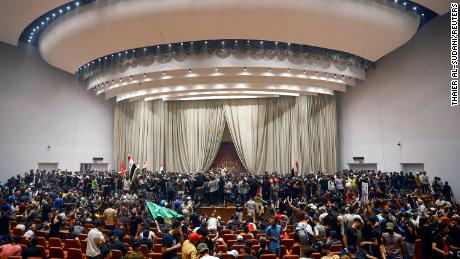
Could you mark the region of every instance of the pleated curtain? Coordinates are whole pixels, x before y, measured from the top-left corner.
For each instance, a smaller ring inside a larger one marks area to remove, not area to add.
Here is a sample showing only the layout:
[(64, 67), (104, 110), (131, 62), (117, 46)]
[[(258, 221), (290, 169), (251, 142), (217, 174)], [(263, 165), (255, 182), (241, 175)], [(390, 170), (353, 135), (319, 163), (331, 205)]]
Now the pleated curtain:
[(224, 112), (221, 101), (213, 100), (208, 100), (199, 102), (189, 101), (168, 102), (168, 128), (166, 129), (167, 149), (166, 163), (168, 170), (180, 172), (193, 172), (206, 170), (210, 167), (219, 148), (225, 126), (225, 121)]
[(267, 128), (267, 105), (268, 99), (237, 99), (233, 100), (226, 100), (224, 103), (225, 114), (230, 133), (240, 160), (247, 170), (254, 173), (260, 172), (265, 169), (266, 160)]
[(160, 163), (165, 164), (168, 171), (191, 172), (209, 169), (217, 153), (225, 126), (227, 124), (240, 160), (248, 171), (254, 173), (273, 172), (288, 173), (297, 160), (302, 172), (312, 172), (320, 170), (329, 173), (335, 172), (337, 165), (336, 154), (337, 136), (335, 95), (308, 96), (250, 99), (189, 101), (164, 102), (160, 100), (149, 102), (121, 102), (116, 104), (114, 127), (115, 162), (118, 166), (126, 154), (131, 152), (136, 160), (147, 161), (149, 170), (158, 170)]
[(114, 162), (119, 167), (123, 159), (127, 169), (127, 154), (130, 153), (135, 161), (139, 161), (141, 168), (146, 161), (148, 170), (157, 170), (164, 163), (165, 143), (166, 138), (165, 133), (167, 118), (167, 103), (163, 102), (127, 102), (118, 102), (115, 107), (114, 120)]

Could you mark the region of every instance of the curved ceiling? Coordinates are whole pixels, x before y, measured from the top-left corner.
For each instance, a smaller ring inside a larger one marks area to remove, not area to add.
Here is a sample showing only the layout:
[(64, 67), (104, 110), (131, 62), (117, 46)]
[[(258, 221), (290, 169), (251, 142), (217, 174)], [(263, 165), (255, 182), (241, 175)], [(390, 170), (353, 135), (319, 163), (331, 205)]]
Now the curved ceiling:
[(127, 1), (115, 0), (102, 0), (83, 6), (48, 26), (40, 38), (39, 47), (43, 58), (52, 65), (69, 72), (74, 73), (78, 67), (87, 62), (108, 54), (131, 48), (177, 42), (210, 39), (257, 39), (290, 42), (338, 50), (354, 54), (372, 61), (376, 60), (408, 41), (417, 32), (420, 16), (377, 1), (331, 0), (326, 5), (323, 0), (300, 1), (296, 0), (254, 0), (250, 1), (244, 0), (223, 1), (205, 0), (201, 1), (183, 0), (154, 1), (148, 0)]
[(68, 2), (68, 0), (51, 0), (41, 1), (19, 0), (6, 0), (0, 2), (0, 41), (17, 46), (19, 38), (23, 30), (38, 17), (56, 7)]
[[(21, 33), (32, 21), (47, 12), (64, 4), (70, 2), (67, 0), (44, 0), (38, 1), (17, 0), (13, 1), (0, 1), (0, 41), (16, 46)], [(437, 14), (442, 15), (450, 11), (450, 0), (416, 0), (411, 2), (413, 2), (421, 5), (436, 12)]]
[(417, 3), (430, 9), (437, 13), (438, 15), (442, 15), (450, 11), (450, 0), (414, 0), (413, 2)]

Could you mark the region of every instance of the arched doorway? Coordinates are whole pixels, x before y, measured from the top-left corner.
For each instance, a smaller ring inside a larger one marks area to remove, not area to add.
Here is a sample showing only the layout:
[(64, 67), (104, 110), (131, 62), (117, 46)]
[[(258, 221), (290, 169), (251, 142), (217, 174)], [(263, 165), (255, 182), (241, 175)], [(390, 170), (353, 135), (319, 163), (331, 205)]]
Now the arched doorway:
[(227, 124), (226, 123), (219, 149), (210, 168), (214, 171), (219, 171), (225, 168), (227, 172), (241, 172), (246, 171), (238, 155), (234, 144)]

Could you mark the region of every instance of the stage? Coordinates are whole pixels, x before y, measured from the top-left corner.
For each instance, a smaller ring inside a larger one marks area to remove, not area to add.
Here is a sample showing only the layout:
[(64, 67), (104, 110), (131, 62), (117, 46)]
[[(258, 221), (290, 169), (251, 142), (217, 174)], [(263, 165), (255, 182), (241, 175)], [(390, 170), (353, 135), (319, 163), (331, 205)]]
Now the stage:
[[(234, 206), (226, 206), (224, 207), (220, 206), (210, 207), (202, 206), (204, 207), (200, 207), (197, 211), (198, 214), (203, 215), (211, 216), (214, 213), (216, 217), (219, 216), (222, 218), (222, 221), (227, 222), (231, 216), (235, 215), (236, 211), (236, 207)], [(246, 219), (247, 213), (247, 209), (243, 208), (243, 219)]]

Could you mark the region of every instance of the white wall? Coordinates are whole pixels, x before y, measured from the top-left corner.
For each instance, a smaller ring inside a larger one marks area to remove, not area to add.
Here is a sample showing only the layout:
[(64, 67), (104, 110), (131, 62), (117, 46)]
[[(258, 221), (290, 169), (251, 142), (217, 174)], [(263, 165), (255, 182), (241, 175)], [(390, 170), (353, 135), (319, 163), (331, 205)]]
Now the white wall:
[[(0, 182), (17, 174), (23, 174), (26, 170), (38, 168), (37, 162), (54, 162), (59, 163), (59, 169), (80, 170), (80, 163), (91, 163), (94, 156), (103, 157), (105, 162), (112, 163), (113, 137), (113, 118), (114, 106), (113, 102), (104, 100), (102, 96), (97, 97), (91, 92), (87, 92), (74, 76), (50, 66), (43, 61), (39, 55), (36, 48), (24, 46), (15, 47), (0, 42)], [(46, 148), (51, 144), (51, 149)]]
[[(346, 168), (346, 164), (352, 162), (352, 156), (364, 156), (367, 163), (377, 163), (379, 169), (389, 171), (401, 169), (400, 163), (424, 163), (424, 168), (432, 178), (436, 175), (449, 181), (460, 199), (460, 182), (457, 177), (460, 170), (460, 107), (450, 107), (450, 99), (449, 14), (434, 19), (422, 28), (411, 41), (378, 61), (374, 70), (368, 71), (367, 80), (347, 89), (347, 93), (340, 94), (337, 102), (339, 123), (339, 160), (341, 169)], [(401, 141), (401, 150), (396, 144)]]

